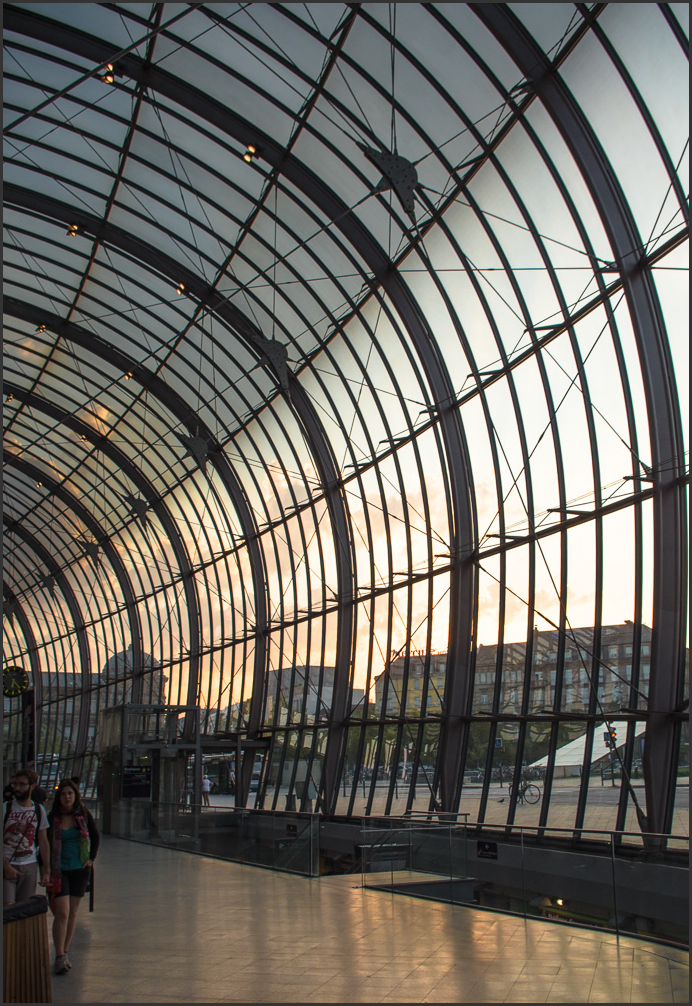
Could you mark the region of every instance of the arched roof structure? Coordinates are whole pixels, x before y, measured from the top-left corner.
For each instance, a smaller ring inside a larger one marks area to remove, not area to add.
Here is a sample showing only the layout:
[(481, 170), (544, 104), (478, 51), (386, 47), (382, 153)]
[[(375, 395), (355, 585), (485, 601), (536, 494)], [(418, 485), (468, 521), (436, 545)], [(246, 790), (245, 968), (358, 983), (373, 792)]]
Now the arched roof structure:
[[(354, 814), (465, 806), (470, 770), (479, 771), (477, 818), (515, 823), (517, 802), (492, 803), (492, 776), (547, 757), (545, 792), (534, 823), (550, 826), (557, 751), (585, 734), (582, 782), (575, 789), (570, 827), (590, 823), (589, 767), (600, 755), (599, 723), (619, 723), (623, 782), (609, 828), (671, 829), (686, 705), (686, 432), (683, 428), (687, 227), (687, 4), (65, 4), (5, 3), (5, 341), (5, 661), (32, 669), (41, 719), (39, 751), (87, 767), (94, 752), (94, 721), (117, 674), (133, 679), (138, 699), (202, 706), (208, 733), (266, 738), (269, 745), (257, 802), (275, 808), (298, 779), (312, 778), (324, 811)], [(645, 721), (644, 795), (627, 784)]]

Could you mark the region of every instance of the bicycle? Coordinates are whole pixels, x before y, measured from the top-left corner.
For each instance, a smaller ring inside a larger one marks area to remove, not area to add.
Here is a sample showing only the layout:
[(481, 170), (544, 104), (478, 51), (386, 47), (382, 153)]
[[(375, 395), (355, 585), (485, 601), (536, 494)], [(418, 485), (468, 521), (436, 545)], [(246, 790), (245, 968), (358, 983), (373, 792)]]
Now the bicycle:
[[(522, 779), (519, 785), (517, 796), (518, 802), (530, 804), (535, 804), (539, 802), (542, 796), (540, 788), (534, 784)], [(510, 786), (510, 799), (513, 793), (513, 786)]]

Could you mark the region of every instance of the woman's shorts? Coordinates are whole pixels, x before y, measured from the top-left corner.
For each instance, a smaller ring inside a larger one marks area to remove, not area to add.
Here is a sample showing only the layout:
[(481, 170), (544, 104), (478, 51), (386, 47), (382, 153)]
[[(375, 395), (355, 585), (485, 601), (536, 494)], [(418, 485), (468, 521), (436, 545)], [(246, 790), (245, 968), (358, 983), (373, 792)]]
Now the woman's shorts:
[(61, 888), (56, 897), (69, 896), (81, 898), (84, 896), (89, 880), (91, 871), (91, 867), (87, 866), (81, 869), (64, 871), (61, 872)]

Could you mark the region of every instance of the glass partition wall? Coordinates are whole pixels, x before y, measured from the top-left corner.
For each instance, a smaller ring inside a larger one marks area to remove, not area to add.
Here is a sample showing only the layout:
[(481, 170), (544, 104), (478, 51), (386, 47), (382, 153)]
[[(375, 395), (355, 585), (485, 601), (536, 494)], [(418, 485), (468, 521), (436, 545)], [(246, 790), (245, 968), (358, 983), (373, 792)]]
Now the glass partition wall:
[(543, 829), (687, 833), (688, 705), (686, 540), (687, 434), (687, 6), (679, 4), (18, 4), (5, 4), (5, 384), (5, 665), (27, 670), (30, 692), (5, 698), (5, 756), (10, 769), (28, 753), (21, 723), (32, 694), (36, 767), (45, 779), (73, 773), (97, 785), (99, 713), (122, 703), (198, 707), (202, 746), (242, 753), (240, 796), (245, 806), (355, 816), (428, 812), (463, 813), (470, 822)]

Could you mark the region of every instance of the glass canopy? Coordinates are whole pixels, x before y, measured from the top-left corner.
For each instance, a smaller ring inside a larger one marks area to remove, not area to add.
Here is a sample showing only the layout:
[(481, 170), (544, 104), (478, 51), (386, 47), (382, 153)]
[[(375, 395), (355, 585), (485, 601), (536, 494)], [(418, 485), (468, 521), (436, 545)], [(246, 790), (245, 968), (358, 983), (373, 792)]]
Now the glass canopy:
[[(279, 809), (315, 798), (320, 812), (354, 815), (441, 809), (491, 823), (668, 832), (678, 825), (679, 779), (687, 773), (687, 440), (688, 6), (684, 4), (239, 3), (167, 4), (4, 4), (4, 369), (5, 663), (29, 670), (36, 704), (38, 763), (95, 778), (98, 713), (122, 702), (199, 706), (205, 738), (260, 740), (255, 805)], [(21, 730), (21, 701), (6, 698), (5, 750), (12, 760)], [(592, 782), (605, 761), (618, 782), (618, 797), (602, 807)], [(542, 780), (540, 803), (524, 807), (516, 782), (530, 774)], [(496, 790), (514, 779), (510, 798)]]

